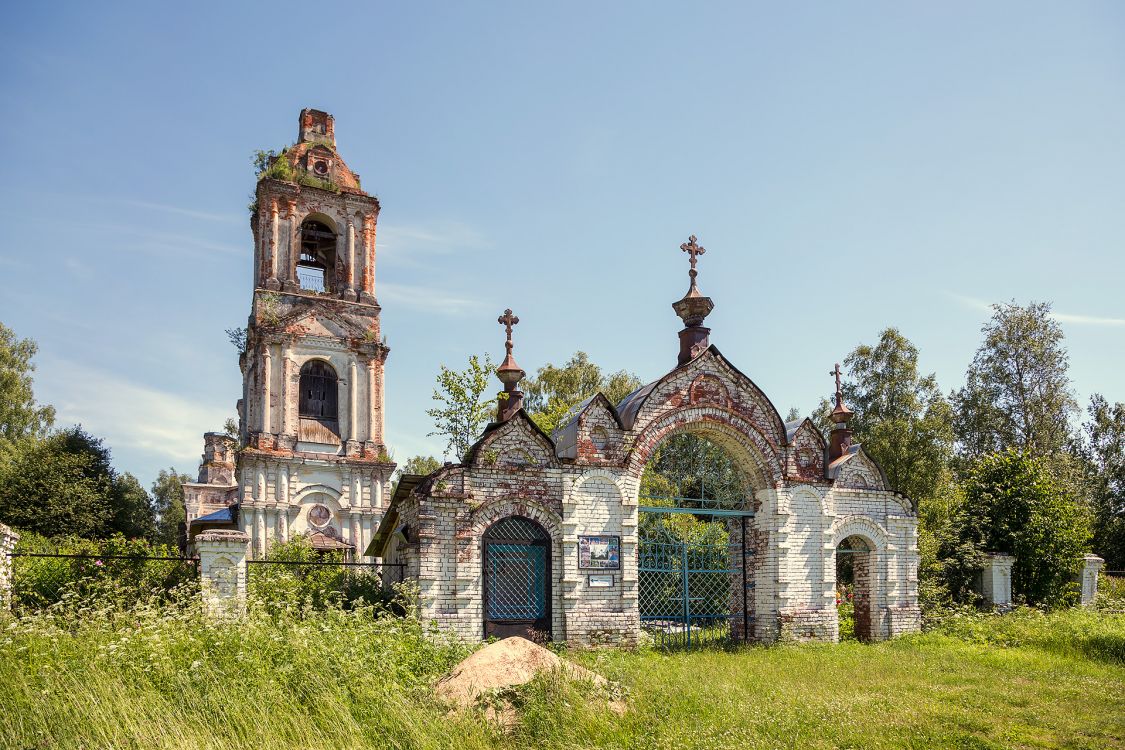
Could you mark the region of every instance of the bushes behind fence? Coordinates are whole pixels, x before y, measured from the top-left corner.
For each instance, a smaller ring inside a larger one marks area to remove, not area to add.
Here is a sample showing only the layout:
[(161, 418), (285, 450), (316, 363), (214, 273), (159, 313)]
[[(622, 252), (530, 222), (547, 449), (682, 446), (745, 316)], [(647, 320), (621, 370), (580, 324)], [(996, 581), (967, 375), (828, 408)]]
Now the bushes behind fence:
[(348, 609), (361, 603), (391, 605), (399, 608), (392, 593), (385, 584), (382, 567), (373, 565), (344, 565), (343, 553), (337, 551), (325, 552), (314, 549), (304, 537), (298, 537), (286, 542), (273, 542), (265, 559), (248, 565), (248, 592), (252, 606), (261, 606), (273, 611), (283, 609), (304, 608), (323, 609), (330, 606)]
[(102, 604), (117, 600), (130, 605), (142, 601), (168, 599), (191, 594), (198, 590), (198, 571), (194, 560), (158, 558), (180, 558), (180, 550), (169, 545), (153, 544), (141, 539), (128, 539), (119, 535), (103, 540), (93, 540), (74, 537), (49, 538), (35, 533), (23, 533), (13, 556), (13, 606), (18, 611), (34, 610), (57, 604), (65, 599), (83, 603)]

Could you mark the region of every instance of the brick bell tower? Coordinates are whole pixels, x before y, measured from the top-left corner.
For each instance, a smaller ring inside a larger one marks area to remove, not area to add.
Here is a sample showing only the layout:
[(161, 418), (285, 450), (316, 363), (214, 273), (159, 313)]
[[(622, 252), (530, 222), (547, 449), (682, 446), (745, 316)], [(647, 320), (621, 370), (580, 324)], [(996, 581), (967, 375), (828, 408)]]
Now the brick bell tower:
[(240, 359), (244, 392), (239, 408), (242, 449), (238, 462), (238, 527), (252, 536), (253, 555), (263, 555), (273, 541), (305, 535), (316, 548), (343, 551), (359, 559), (369, 543), (388, 498), (390, 476), (395, 467), (386, 450), (384, 427), (384, 366), (389, 351), (382, 336), (375, 284), (376, 230), (380, 201), (362, 190), (358, 174), (351, 171), (337, 152), (332, 115), (307, 108), (300, 113), (297, 142), (269, 160), (259, 176), (251, 222), (254, 244), (254, 289), (244, 352)]

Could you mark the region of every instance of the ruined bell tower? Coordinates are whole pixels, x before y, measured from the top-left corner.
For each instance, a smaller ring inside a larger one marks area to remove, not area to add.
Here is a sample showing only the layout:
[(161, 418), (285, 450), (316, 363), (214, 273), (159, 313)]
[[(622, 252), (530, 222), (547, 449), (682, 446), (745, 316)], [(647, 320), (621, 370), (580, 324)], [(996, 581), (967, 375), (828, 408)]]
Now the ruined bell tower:
[(239, 406), (241, 449), (238, 460), (238, 511), (233, 522), (252, 537), (254, 555), (263, 555), (271, 542), (304, 534), (317, 548), (341, 550), (361, 558), (381, 515), (394, 466), (386, 449), (384, 427), (384, 366), (389, 350), (381, 333), (375, 281), (376, 228), (380, 207), (379, 200), (361, 189), (359, 175), (350, 170), (337, 151), (332, 115), (308, 108), (300, 113), (297, 142), (262, 163), (251, 222), (254, 245), (254, 287), (244, 350), (240, 359), (244, 392)]

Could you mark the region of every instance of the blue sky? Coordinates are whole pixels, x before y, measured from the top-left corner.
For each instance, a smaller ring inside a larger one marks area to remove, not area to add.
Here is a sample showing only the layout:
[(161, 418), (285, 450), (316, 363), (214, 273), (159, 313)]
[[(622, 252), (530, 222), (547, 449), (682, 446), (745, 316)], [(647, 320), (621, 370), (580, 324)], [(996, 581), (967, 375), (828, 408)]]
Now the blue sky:
[(0, 321), (39, 342), (37, 396), (58, 408), (60, 424), (79, 422), (108, 441), (118, 466), (149, 483), (162, 465), (195, 472), (203, 431), (222, 426), (241, 390), (235, 352), (222, 331), (244, 323), (249, 310), (251, 243), (246, 205), (254, 183), (250, 153), (293, 142), (301, 107), (333, 112), (340, 152), (381, 200), (377, 289), (391, 353), (387, 371), (388, 435), (397, 458), (442, 451), (425, 412), (439, 364), (462, 366), (470, 353), (504, 353), (498, 312), (515, 308), (518, 362), (530, 371), (582, 349), (605, 368), (656, 378), (675, 364), (677, 321), (669, 305), (687, 289), (686, 258), (677, 247), (693, 232), (708, 249), (700, 264), (700, 287), (715, 299), (712, 340), (785, 411), (792, 405), (809, 412), (832, 389), (831, 364), (893, 324), (920, 347), (922, 369), (936, 372), (944, 391), (961, 385), (992, 301), (1050, 300), (1066, 333), (1075, 393), (1125, 401), (1125, 43), (1125, 7), (1118, 3), (761, 3), (540, 3), (171, 4), (22, 3), (7, 10), (0, 83), (6, 152), (0, 163)]

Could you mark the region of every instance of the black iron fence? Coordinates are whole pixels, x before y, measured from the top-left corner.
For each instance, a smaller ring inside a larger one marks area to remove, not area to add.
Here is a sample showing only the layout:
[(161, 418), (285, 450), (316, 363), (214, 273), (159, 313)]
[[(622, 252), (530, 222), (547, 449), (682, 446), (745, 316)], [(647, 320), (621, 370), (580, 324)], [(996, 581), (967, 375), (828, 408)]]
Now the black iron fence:
[(118, 554), (72, 553), (48, 551), (30, 552), (9, 552), (12, 563), (12, 607), (17, 611), (27, 611), (52, 606), (67, 599), (93, 604), (117, 602), (134, 603), (140, 601), (192, 595), (198, 591), (198, 558)]

